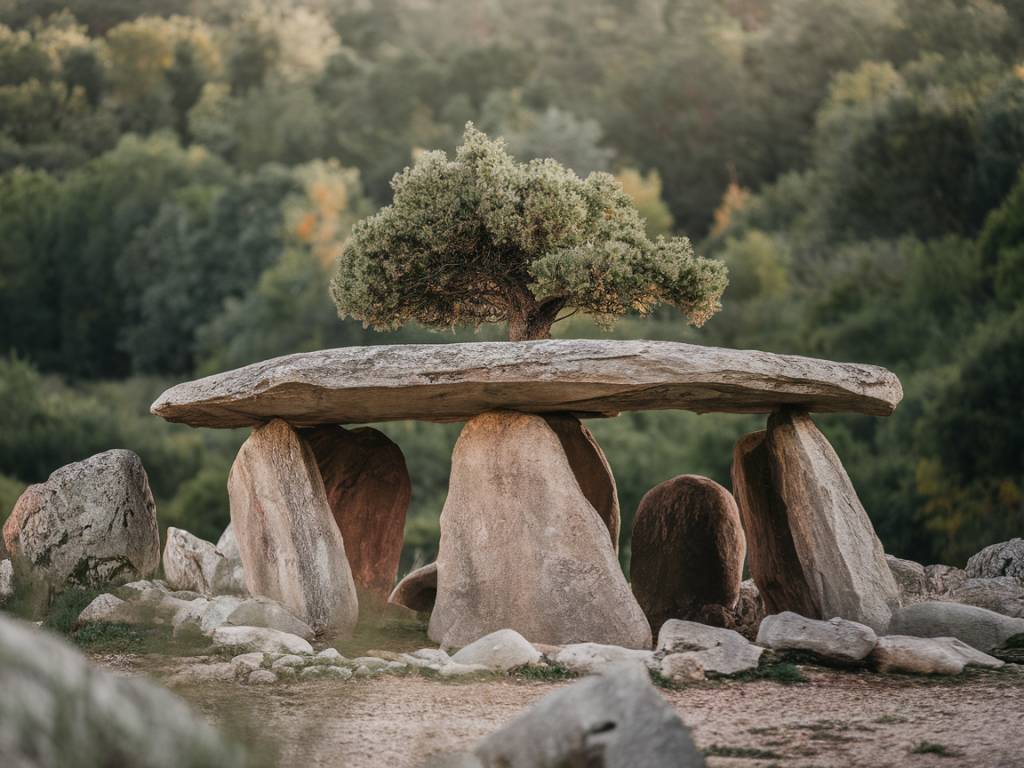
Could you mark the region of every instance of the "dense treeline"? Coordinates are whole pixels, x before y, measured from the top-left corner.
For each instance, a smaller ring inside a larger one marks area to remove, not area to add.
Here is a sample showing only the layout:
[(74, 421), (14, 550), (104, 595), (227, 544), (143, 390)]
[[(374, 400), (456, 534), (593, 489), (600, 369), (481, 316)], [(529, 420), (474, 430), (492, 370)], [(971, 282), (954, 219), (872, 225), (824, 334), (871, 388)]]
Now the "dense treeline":
[[(688, 233), (700, 254), (725, 260), (732, 276), (721, 314), (696, 331), (670, 311), (619, 323), (616, 335), (690, 340), (884, 364), (902, 376), (907, 400), (890, 420), (841, 416), (822, 418), (890, 552), (926, 560), (960, 560), (985, 544), (1024, 532), (1024, 3), (992, 0), (554, 0), (377, 0), (0, 0), (0, 347), (10, 355), (0, 362), (0, 513), (6, 513), (20, 489), (65, 462), (118, 444), (138, 450), (148, 466), (164, 519), (213, 538), (226, 521), (225, 475), (242, 434), (199, 432), (160, 423), (145, 414), (149, 400), (169, 381), (288, 352), (347, 344), (474, 338), (471, 331), (442, 336), (411, 327), (385, 336), (335, 318), (326, 278), (352, 223), (390, 200), (389, 179), (423, 149), (453, 149), (467, 120), (504, 137), (517, 157), (552, 156), (581, 174), (604, 169), (617, 175), (656, 233)], [(592, 424), (615, 469), (626, 521), (647, 488), (677, 473), (700, 472), (727, 483), (733, 441), (759, 418), (647, 413)], [(454, 427), (405, 423), (386, 426), (405, 451), (415, 479), (408, 557), (429, 555), (444, 494)], [(598, 335), (598, 329), (576, 318), (556, 327), (556, 335)]]

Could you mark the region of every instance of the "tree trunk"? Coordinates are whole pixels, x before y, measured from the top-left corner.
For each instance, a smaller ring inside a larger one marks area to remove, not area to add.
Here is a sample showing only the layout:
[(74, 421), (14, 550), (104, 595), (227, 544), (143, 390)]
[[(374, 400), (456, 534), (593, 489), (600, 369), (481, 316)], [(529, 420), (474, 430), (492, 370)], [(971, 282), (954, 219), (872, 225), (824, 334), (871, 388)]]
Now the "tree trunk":
[(516, 311), (510, 312), (508, 320), (509, 341), (517, 341), (536, 340), (550, 338), (550, 331), (559, 311), (564, 307), (564, 301), (560, 299), (550, 299), (541, 304), (534, 302), (532, 307), (520, 309)]

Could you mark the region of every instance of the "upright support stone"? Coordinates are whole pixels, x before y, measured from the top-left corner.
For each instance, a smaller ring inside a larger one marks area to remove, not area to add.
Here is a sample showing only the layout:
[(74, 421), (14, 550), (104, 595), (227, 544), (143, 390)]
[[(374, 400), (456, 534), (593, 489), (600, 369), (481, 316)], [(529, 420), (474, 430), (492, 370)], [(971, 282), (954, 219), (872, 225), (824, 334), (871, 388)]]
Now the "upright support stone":
[(682, 475), (657, 485), (643, 497), (635, 515), (631, 546), (630, 577), (633, 591), (656, 634), (666, 620), (677, 618), (728, 627), (731, 612), (739, 597), (746, 546), (736, 502), (726, 489), (708, 478), (694, 475)]
[(619, 548), (620, 524), (620, 510), (615, 481), (609, 464), (602, 450), (590, 430), (575, 416), (568, 414), (547, 414), (543, 417), (559, 439), (574, 474), (584, 495), (598, 513), (608, 529), (616, 554)]
[[(784, 409), (770, 415), (766, 437), (747, 436), (737, 447), (733, 479), (751, 550), (751, 571), (772, 611), (791, 610), (811, 618), (829, 619), (837, 616), (867, 625), (880, 632), (885, 632), (893, 610), (899, 605), (898, 591), (875, 531), (835, 451), (814, 424), (807, 413)], [(774, 566), (785, 567), (781, 586), (768, 575)], [(803, 580), (795, 578), (786, 562), (798, 562)]]
[(404, 526), (411, 495), (411, 481), (401, 449), (380, 431), (370, 428), (346, 429), (334, 425), (315, 428), (301, 433), (310, 443), (316, 457), (332, 513), (344, 539), (346, 552), (356, 586), (381, 602), (386, 601), (396, 578), (403, 542)]
[(449, 492), (441, 517), (441, 535), (437, 565), (437, 596), (429, 627), (430, 637), (440, 644), (462, 646), (498, 629), (512, 628), (533, 642), (563, 644), (586, 641), (649, 649), (651, 630), (620, 569), (605, 525), (581, 490), (557, 435), (540, 416), (509, 412), (488, 412), (468, 420), (454, 448)]
[(358, 600), (341, 532), (333, 519), (314, 453), (308, 444), (284, 420), (277, 419), (255, 430), (242, 446), (229, 474), (228, 487), (232, 524), (244, 567), (249, 592), (275, 599), (316, 630), (346, 635), (352, 632), (358, 618)]

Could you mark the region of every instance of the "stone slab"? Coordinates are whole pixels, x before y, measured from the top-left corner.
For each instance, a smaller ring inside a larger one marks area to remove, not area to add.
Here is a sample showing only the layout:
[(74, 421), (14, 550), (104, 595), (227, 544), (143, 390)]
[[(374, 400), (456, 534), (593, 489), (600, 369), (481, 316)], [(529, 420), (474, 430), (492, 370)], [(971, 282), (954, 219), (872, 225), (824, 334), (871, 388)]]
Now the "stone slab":
[(761, 352), (708, 347), (675, 342), (636, 340), (544, 340), (524, 342), (490, 342), (349, 347), (288, 355), (171, 387), (152, 404), (151, 412), (167, 420), (202, 427), (233, 428), (258, 425), (278, 416), (296, 426), (379, 422), (393, 420), (462, 421), (489, 410), (504, 409), (538, 413), (569, 412), (585, 416), (611, 416), (623, 411), (677, 409), (699, 412), (769, 412), (782, 405), (795, 405), (806, 411), (890, 415), (903, 396), (898, 377), (880, 367)]

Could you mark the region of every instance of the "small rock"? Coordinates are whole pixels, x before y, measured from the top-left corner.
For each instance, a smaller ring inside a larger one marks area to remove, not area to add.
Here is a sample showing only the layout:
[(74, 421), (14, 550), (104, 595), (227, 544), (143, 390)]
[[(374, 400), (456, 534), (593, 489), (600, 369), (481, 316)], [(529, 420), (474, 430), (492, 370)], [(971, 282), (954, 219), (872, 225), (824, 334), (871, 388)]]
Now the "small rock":
[(305, 666), (309, 658), (292, 654), (286, 654), (279, 657), (271, 663), (271, 668), (276, 671), (281, 668), (286, 667), (298, 667)]
[(677, 683), (700, 681), (705, 679), (704, 667), (692, 651), (685, 653), (673, 653), (666, 656), (661, 660), (660, 673), (666, 678)]
[(706, 673), (721, 675), (731, 675), (757, 668), (764, 649), (752, 644), (741, 635), (733, 630), (707, 626), (693, 622), (678, 620), (668, 620), (662, 627), (658, 637), (657, 651), (688, 653), (702, 665)]
[(511, 629), (504, 629), (488, 634), (463, 648), (451, 657), (451, 662), (469, 665), (481, 665), (493, 669), (503, 671), (540, 661), (541, 655), (522, 635)]
[(902, 596), (912, 598), (921, 596), (928, 593), (928, 583), (924, 566), (914, 561), (903, 559), (887, 554), (885, 558)]
[(906, 636), (882, 636), (870, 657), (880, 672), (901, 672), (919, 674), (938, 674), (959, 675), (967, 665), (995, 668), (1003, 667), (1003, 662), (978, 651), (953, 637), (925, 638)]
[(204, 597), (200, 593), (188, 590), (178, 590), (170, 592), (170, 596), (176, 599), (186, 601), (191, 601), (199, 599)]
[(1024, 619), (1010, 617), (982, 608), (950, 602), (929, 601), (906, 606), (894, 612), (888, 631), (896, 635), (907, 635), (917, 637), (954, 637), (981, 651), (987, 653), (1004, 645), (1009, 638), (1024, 632)]
[(436, 671), (440, 669), (443, 664), (438, 662), (433, 662), (406, 654), (402, 654), (399, 660), (416, 669), (428, 669)]
[(354, 672), (354, 676), (360, 678), (366, 678), (371, 676), (374, 674), (374, 670), (370, 668), (365, 665), (359, 665)]
[(327, 662), (336, 663), (344, 662), (345, 658), (336, 648), (328, 647), (316, 654), (315, 657), (319, 660)]
[(226, 617), (225, 623), (234, 626), (253, 626), (270, 628), (296, 635), (309, 641), (314, 635), (313, 628), (295, 616), (279, 603), (266, 597), (252, 597), (237, 603), (237, 607)]
[(129, 609), (128, 603), (112, 594), (101, 594), (91, 601), (87, 607), (80, 613), (77, 620), (79, 624), (94, 622), (105, 623), (122, 622), (127, 616)]
[(251, 672), (248, 678), (248, 683), (256, 685), (274, 684), (274, 683), (278, 682), (278, 677), (275, 673), (268, 670), (261, 669)]
[(1024, 582), (1009, 576), (988, 578), (970, 578), (949, 592), (947, 597), (954, 601), (987, 609), (1011, 617), (1024, 618)]
[(231, 659), (231, 663), (237, 674), (245, 673), (257, 670), (263, 667), (265, 657), (263, 653), (259, 652), (251, 652), (235, 656)]
[(552, 659), (555, 663), (580, 674), (592, 674), (601, 672), (610, 665), (626, 661), (638, 661), (648, 666), (655, 665), (653, 652), (648, 650), (629, 649), (618, 646), (593, 643), (566, 644)]
[(944, 595), (961, 585), (967, 578), (966, 572), (962, 569), (942, 564), (925, 565), (926, 588), (927, 594), (936, 595)]
[(493, 670), (481, 664), (462, 664), (454, 662), (450, 662), (440, 667), (439, 673), (443, 677), (458, 677), (483, 674), (490, 674)]
[(739, 597), (732, 611), (732, 627), (745, 637), (749, 639), (756, 637), (758, 628), (766, 613), (764, 601), (755, 583), (751, 578), (740, 583)]
[(204, 594), (212, 594), (214, 575), (221, 557), (213, 544), (197, 537), (185, 530), (168, 526), (162, 563), (167, 583), (174, 590), (190, 590)]
[(970, 558), (967, 563), (966, 574), (969, 578), (986, 578), (1009, 577), (1017, 580), (1020, 584), (1024, 585), (1024, 538), (1015, 538), (1008, 541), (995, 544), (985, 548)]
[(449, 654), (444, 650), (436, 648), (425, 648), (413, 652), (409, 655), (415, 658), (423, 660), (431, 663), (440, 664), (446, 663), (451, 660)]
[(313, 650), (309, 643), (300, 637), (268, 628), (223, 626), (215, 630), (212, 637), (214, 646), (220, 648), (235, 648), (272, 653), (312, 654)]
[(14, 579), (12, 562), (8, 559), (5, 559), (0, 562), (0, 606), (7, 602), (14, 594)]
[(221, 557), (217, 564), (213, 578), (213, 590), (215, 594), (248, 594), (244, 567), (242, 563), (237, 541), (231, 524), (229, 524), (217, 542), (216, 550)]
[(387, 669), (394, 672), (401, 672), (407, 670), (409, 665), (401, 661), (388, 661)]
[(327, 677), (332, 677), (344, 680), (352, 679), (353, 673), (349, 668), (338, 666), (323, 666), (318, 668), (322, 670), (322, 674)]
[(861, 661), (873, 650), (877, 641), (876, 633), (871, 628), (859, 623), (845, 620), (837, 617), (827, 621), (809, 619), (788, 611), (765, 618), (760, 625), (756, 643), (775, 650), (790, 650), (810, 652), (823, 659), (847, 663)]
[(352, 663), (356, 666), (362, 666), (372, 670), (382, 669), (387, 666), (388, 662), (386, 660), (370, 656), (362, 656), (354, 659)]

